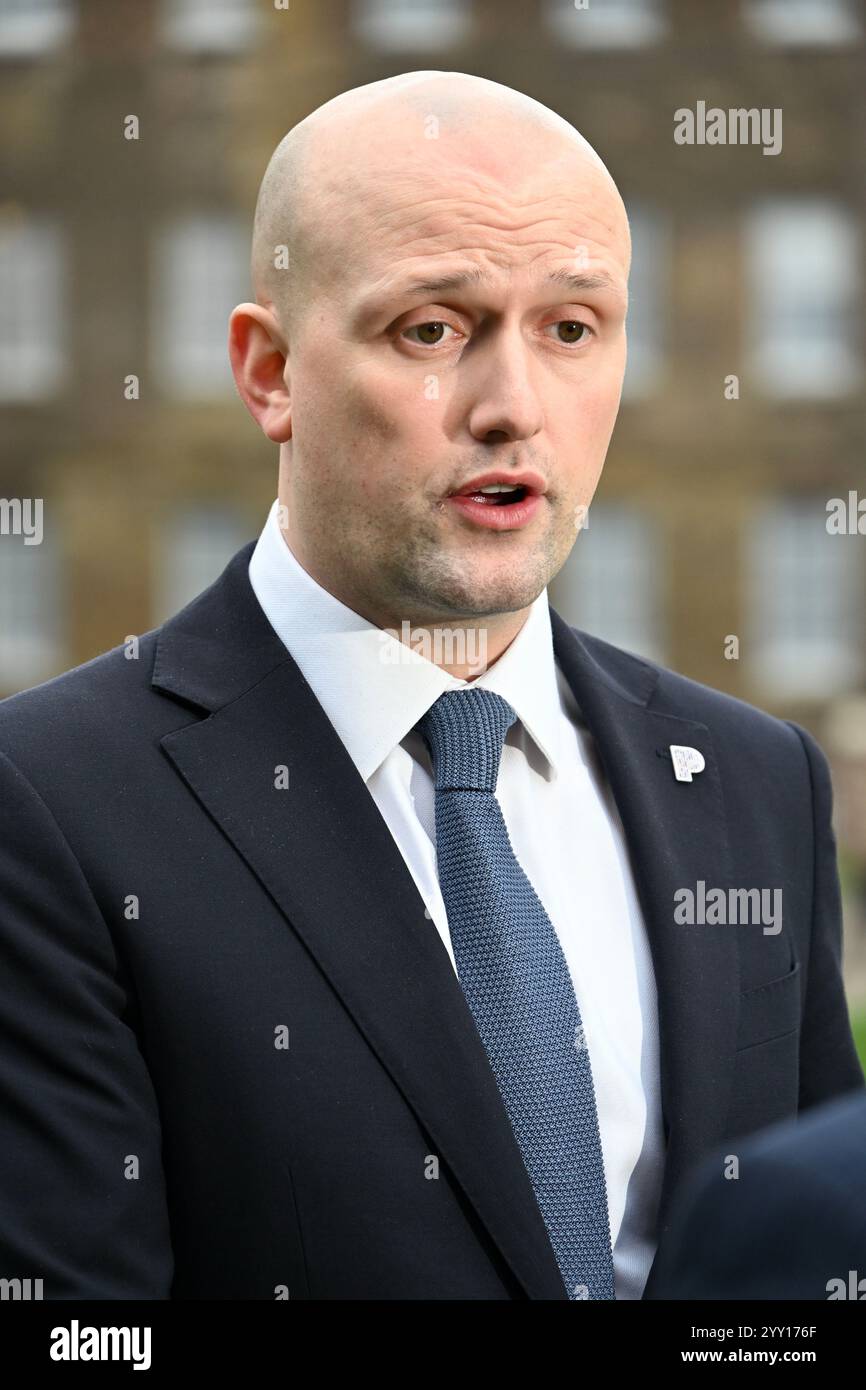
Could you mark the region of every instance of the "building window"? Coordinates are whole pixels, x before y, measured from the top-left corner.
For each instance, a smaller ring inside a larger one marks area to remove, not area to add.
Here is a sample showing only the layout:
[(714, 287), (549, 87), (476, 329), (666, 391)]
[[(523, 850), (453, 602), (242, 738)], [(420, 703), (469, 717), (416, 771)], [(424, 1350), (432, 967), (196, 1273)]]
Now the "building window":
[(64, 250), (59, 228), (46, 219), (25, 217), (17, 208), (8, 206), (0, 222), (0, 401), (40, 400), (55, 394), (62, 383), (65, 363), (65, 328), (63, 308), (65, 275)]
[(73, 7), (70, 0), (0, 0), (0, 57), (27, 58), (50, 53), (64, 44), (71, 35), (74, 25)]
[(228, 354), (228, 317), (238, 302), (249, 299), (249, 241), (247, 229), (232, 215), (191, 215), (164, 229), (157, 235), (154, 254), (151, 348), (153, 371), (163, 392), (184, 399), (212, 398), (233, 392), (233, 383)]
[(765, 42), (789, 45), (829, 46), (856, 42), (862, 34), (862, 23), (858, 12), (859, 0), (744, 0), (743, 13), (744, 23), (754, 35)]
[(659, 41), (664, 37), (667, 27), (666, 4), (661, 0), (591, 0), (582, 8), (572, 0), (546, 0), (545, 17), (550, 31), (557, 41), (580, 47), (603, 49), (624, 49), (645, 46)]
[(250, 46), (258, 36), (260, 25), (260, 10), (251, 0), (164, 0), (161, 17), (163, 39), (166, 44), (182, 52), (191, 53), (231, 54)]
[(61, 635), (67, 626), (64, 605), (65, 586), (62, 579), (60, 558), (56, 539), (45, 534), (39, 544), (28, 544), (26, 534), (9, 534), (4, 525), (4, 533), (0, 533), (0, 693), (7, 695), (45, 680), (57, 673), (65, 663)]
[(645, 204), (631, 205), (627, 208), (632, 241), (632, 259), (629, 277), (629, 304), (627, 320), (628, 357), (623, 387), (623, 399), (636, 399), (648, 395), (657, 388), (663, 375), (667, 333), (666, 325), (670, 292), (670, 237), (667, 222), (657, 210)]
[(778, 499), (759, 508), (748, 523), (746, 567), (747, 637), (744, 655), (753, 681), (769, 694), (785, 698), (824, 698), (853, 688), (864, 672), (862, 615), (864, 582), (863, 537), (856, 535), (827, 533), (827, 496), (792, 499)]
[(781, 397), (830, 397), (845, 394), (859, 387), (861, 376), (859, 317), (861, 312), (860, 260), (859, 235), (853, 220), (843, 208), (822, 199), (785, 198), (767, 201), (753, 208), (746, 231), (750, 364), (763, 391)]
[(364, 44), (381, 51), (435, 51), (455, 46), (468, 38), (471, 27), (470, 0), (354, 0), (351, 13), (353, 30)]
[(154, 534), (152, 602), (152, 621), (158, 625), (172, 616), (203, 591), (217, 578), (235, 553), (253, 537), (245, 516), (238, 510), (222, 504), (203, 501), (200, 506), (189, 505), (173, 513), (160, 523)]
[(581, 530), (567, 562), (551, 585), (550, 595), (553, 606), (568, 622), (625, 649), (653, 660), (662, 661), (666, 638), (661, 596), (662, 576), (659, 565), (660, 549), (655, 521), (636, 508), (625, 504), (592, 502), (587, 513), (588, 526)]

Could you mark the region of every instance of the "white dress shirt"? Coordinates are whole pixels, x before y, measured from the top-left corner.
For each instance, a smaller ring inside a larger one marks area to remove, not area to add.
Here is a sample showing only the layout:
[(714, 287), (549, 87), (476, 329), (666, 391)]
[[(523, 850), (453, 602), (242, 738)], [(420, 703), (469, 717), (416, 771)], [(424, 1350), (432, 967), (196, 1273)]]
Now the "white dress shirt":
[[(665, 1159), (660, 1100), (656, 987), (649, 946), (630, 867), (621, 819), (572, 692), (554, 659), (546, 588), (531, 606), (523, 627), (504, 653), (473, 682), (501, 694), (519, 716), (506, 735), (496, 792), (514, 851), (557, 932), (573, 982), (590, 1056), (606, 1179), (617, 1299), (640, 1299), (655, 1251), (655, 1221)], [(250, 561), (249, 580), (267, 619), (294, 659), (339, 736), (379, 808), (456, 969), (436, 867), (434, 795), (430, 754), (415, 725), (444, 691), (469, 686), (351, 610), (317, 583), (298, 562), (280, 530), (275, 500)]]

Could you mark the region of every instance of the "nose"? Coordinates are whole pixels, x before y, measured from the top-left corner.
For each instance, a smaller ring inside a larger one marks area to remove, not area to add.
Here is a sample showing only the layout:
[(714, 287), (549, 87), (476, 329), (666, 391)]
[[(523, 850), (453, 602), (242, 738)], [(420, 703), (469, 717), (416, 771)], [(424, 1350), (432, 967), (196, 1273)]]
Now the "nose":
[(494, 443), (531, 438), (542, 428), (543, 418), (541, 402), (532, 377), (532, 363), (530, 353), (519, 332), (508, 334), (503, 332), (497, 335), (497, 342), (486, 343), (475, 364), (481, 376), (480, 382), (475, 388), (468, 429), (479, 442)]

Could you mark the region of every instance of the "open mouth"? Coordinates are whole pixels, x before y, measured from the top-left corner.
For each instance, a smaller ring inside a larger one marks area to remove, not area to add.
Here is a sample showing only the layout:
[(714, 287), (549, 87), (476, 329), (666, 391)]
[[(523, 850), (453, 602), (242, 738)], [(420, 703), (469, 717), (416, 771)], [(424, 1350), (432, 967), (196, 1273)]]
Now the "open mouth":
[(463, 490), (451, 494), (447, 500), (454, 511), (467, 525), (497, 532), (514, 532), (528, 525), (538, 513), (543, 504), (543, 487), (530, 479), (529, 483), (511, 483), (506, 480), (498, 480), (479, 486), (470, 484)]
[(506, 507), (522, 502), (530, 489), (521, 485), (512, 487), (495, 485), (474, 492), (458, 494), (469, 498), (481, 504), (499, 507)]

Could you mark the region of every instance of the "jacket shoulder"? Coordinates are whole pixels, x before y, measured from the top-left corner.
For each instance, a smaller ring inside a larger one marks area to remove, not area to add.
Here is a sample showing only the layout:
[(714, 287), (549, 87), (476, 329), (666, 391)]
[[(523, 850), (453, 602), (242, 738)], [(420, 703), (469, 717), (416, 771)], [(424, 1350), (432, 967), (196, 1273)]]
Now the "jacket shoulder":
[(17, 755), (78, 745), (85, 741), (92, 750), (111, 725), (128, 722), (150, 694), (155, 649), (159, 628), (137, 637), (135, 647), (123, 644), (100, 654), (86, 662), (37, 685), (0, 700), (0, 751), (16, 762)]
[(620, 685), (627, 689), (641, 682), (652, 690), (646, 706), (657, 713), (705, 724), (717, 736), (736, 740), (746, 745), (763, 748), (783, 748), (802, 757), (802, 743), (807, 741), (811, 749), (817, 747), (809, 734), (791, 721), (783, 719), (745, 700), (691, 678), (671, 668), (573, 627), (572, 631), (585, 646), (599, 665), (613, 674)]

